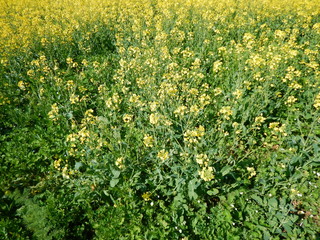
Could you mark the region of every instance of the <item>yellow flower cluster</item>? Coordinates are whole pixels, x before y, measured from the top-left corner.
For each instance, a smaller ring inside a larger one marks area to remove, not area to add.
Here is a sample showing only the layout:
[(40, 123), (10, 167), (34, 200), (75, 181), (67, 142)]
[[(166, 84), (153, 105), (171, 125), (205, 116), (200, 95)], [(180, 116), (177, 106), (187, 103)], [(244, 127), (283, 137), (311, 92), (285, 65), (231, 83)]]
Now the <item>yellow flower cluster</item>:
[(107, 145), (107, 141), (103, 137), (99, 137), (97, 133), (92, 130), (97, 126), (103, 127), (103, 124), (101, 125), (104, 119), (103, 117), (98, 118), (98, 117), (94, 115), (94, 112), (91, 108), (85, 111), (80, 123), (81, 124), (77, 124), (73, 119), (71, 129), (76, 132), (69, 133), (66, 137), (66, 141), (69, 145), (70, 148), (67, 153), (71, 156), (81, 156), (83, 157), (86, 153), (86, 148), (99, 150), (104, 146)]
[(258, 129), (258, 131), (264, 122), (265, 122), (266, 118), (262, 116), (262, 114), (259, 116), (255, 117), (255, 120), (253, 126), (254, 129)]
[(209, 164), (209, 159), (207, 155), (205, 154), (199, 154), (197, 155), (196, 156), (196, 161), (199, 165), (201, 168), (202, 169), (198, 171), (200, 178), (204, 180), (205, 181), (210, 181), (215, 178), (213, 171), (214, 173), (214, 168), (210, 166), (208, 166)]
[(49, 119), (54, 120), (52, 121), (56, 121), (58, 120), (59, 112), (59, 108), (57, 104), (58, 103), (54, 103), (51, 107), (51, 111), (48, 112), (48, 115)]
[(200, 170), (199, 171), (200, 178), (204, 180), (205, 181), (211, 181), (215, 177), (213, 173), (213, 167), (207, 167), (209, 166), (205, 167), (204, 167)]
[(145, 135), (143, 139), (144, 145), (147, 147), (153, 147), (154, 142), (154, 138), (153, 137), (149, 135)]
[(146, 192), (140, 196), (142, 197), (144, 201), (148, 201), (153, 200), (151, 198), (152, 194), (149, 192)]
[(197, 155), (196, 156), (196, 161), (198, 164), (202, 166), (202, 165), (207, 166), (209, 162), (209, 159), (207, 155), (205, 154), (199, 154)]
[(220, 115), (227, 120), (229, 120), (231, 115), (233, 114), (231, 107), (232, 106), (225, 106), (224, 108), (223, 106), (219, 112), (219, 116)]
[(205, 134), (205, 129), (201, 124), (198, 128), (197, 126), (194, 130), (187, 130), (184, 134), (184, 141), (190, 143), (195, 143), (199, 142), (199, 141)]
[(175, 115), (177, 116), (181, 115), (182, 116), (186, 113), (188, 112), (188, 108), (187, 107), (182, 105), (183, 106), (179, 106), (174, 112)]
[[(240, 135), (251, 134), (250, 131), (260, 132), (253, 137), (265, 136), (271, 132), (271, 136), (287, 137), (286, 126), (281, 119), (271, 123), (268, 109), (270, 96), (281, 101), (286, 109), (300, 104), (306, 89), (319, 87), (318, 79), (320, 72), (318, 51), (305, 36), (320, 34), (320, 24), (316, 18), (320, 13), (318, 0), (299, 1), (279, 0), (238, 1), (200, 0), (168, 0), (164, 1), (148, 0), (135, 1), (125, 0), (114, 1), (110, 0), (59, 0), (55, 1), (9, 0), (0, 2), (0, 37), (0, 63), (5, 67), (9, 62), (11, 53), (22, 52), (27, 56), (36, 56), (26, 63), (26, 67), (13, 86), (22, 94), (27, 94), (31, 88), (36, 89), (36, 97), (43, 101), (49, 101), (51, 108), (47, 115), (56, 125), (64, 120), (71, 129), (66, 138), (69, 156), (83, 157), (92, 152), (98, 157), (104, 147), (119, 154), (130, 150), (124, 148), (133, 144), (123, 142), (135, 135), (143, 146), (140, 151), (150, 151), (154, 158), (165, 161), (174, 155), (186, 159), (191, 152), (198, 152), (203, 139), (234, 137), (230, 142), (241, 145)], [(194, 157), (200, 167), (199, 176), (207, 182), (214, 178), (214, 171), (207, 154), (199, 154)], [(68, 49), (76, 42), (78, 52), (84, 54), (85, 59), (69, 55), (59, 60), (49, 54), (53, 45)], [(112, 54), (95, 53), (95, 48), (102, 52), (106, 49), (98, 45), (100, 30), (109, 32), (116, 49)], [(261, 19), (289, 14), (296, 13), (296, 23), (292, 25), (285, 17), (280, 26), (272, 26), (270, 22), (261, 23)], [(71, 175), (67, 165), (62, 166), (62, 159), (54, 160), (54, 168), (62, 172), (65, 179)], [(113, 163), (122, 170), (129, 159), (124, 156), (116, 159)], [(320, 93), (314, 97), (313, 108), (320, 110)], [(0, 95), (0, 105), (9, 104), (13, 99)], [(42, 51), (30, 54), (29, 50), (36, 42)], [(248, 166), (249, 179), (256, 175), (255, 169)], [(249, 116), (256, 103), (259, 112)], [(238, 14), (234, 14), (235, 9), (244, 9)], [(230, 38), (236, 31), (237, 39)], [(143, 198), (150, 199), (147, 192)], [(51, 99), (49, 93), (55, 94)], [(191, 46), (197, 41), (196, 47)], [(246, 124), (252, 124), (248, 129)]]
[(60, 157), (57, 161), (56, 159), (53, 164), (55, 169), (59, 171), (61, 171), (62, 177), (66, 179), (70, 179), (70, 176), (76, 173), (76, 171), (69, 169), (68, 170), (69, 164), (68, 166), (67, 160), (63, 167), (61, 166), (63, 161)]
[(18, 87), (22, 90), (24, 90), (22, 91), (26, 90), (26, 85), (23, 81), (19, 81), (18, 83)]
[(320, 110), (320, 92), (315, 98), (313, 106), (318, 110), (319, 108)]
[(124, 114), (123, 119), (124, 122), (127, 123), (131, 122), (133, 118), (133, 115), (131, 114)]
[(118, 168), (123, 169), (125, 167), (124, 162), (124, 157), (121, 157), (117, 158), (115, 163)]
[(213, 71), (216, 73), (218, 73), (222, 67), (222, 63), (223, 64), (220, 60), (218, 60), (214, 62), (213, 65)]
[(247, 167), (247, 170), (249, 173), (250, 174), (248, 178), (250, 179), (251, 178), (257, 175), (256, 174), (255, 168), (251, 167)]
[(298, 100), (297, 98), (293, 96), (289, 96), (287, 100), (286, 99), (285, 104), (290, 106)]
[(161, 116), (157, 113), (152, 113), (151, 115), (150, 113), (149, 119), (151, 124), (155, 125), (158, 124), (160, 117)]
[(286, 129), (286, 125), (285, 124), (281, 124), (278, 122), (273, 122), (269, 124), (269, 128), (273, 131), (273, 134), (275, 134), (279, 133), (283, 135), (284, 136), (288, 135), (287, 134), (285, 130)]
[(159, 151), (157, 155), (157, 156), (160, 160), (164, 161), (168, 159), (169, 159), (169, 152), (164, 149), (163, 149)]

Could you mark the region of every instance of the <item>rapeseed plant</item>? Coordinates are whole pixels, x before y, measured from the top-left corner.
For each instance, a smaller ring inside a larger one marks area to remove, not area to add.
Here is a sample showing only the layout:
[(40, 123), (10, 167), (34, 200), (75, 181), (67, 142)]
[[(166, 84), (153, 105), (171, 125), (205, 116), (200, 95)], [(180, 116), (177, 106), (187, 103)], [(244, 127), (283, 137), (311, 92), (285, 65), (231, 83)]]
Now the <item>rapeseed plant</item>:
[[(79, 237), (102, 239), (129, 238), (185, 239), (236, 238), (311, 238), (316, 236), (317, 218), (297, 213), (303, 211), (319, 217), (317, 186), (319, 182), (317, 160), (319, 156), (319, 116), (320, 102), (319, 85), (320, 67), (319, 62), (320, 10), (318, 1), (260, 0), (256, 1), (180, 0), (128, 0), (110, 1), (73, 0), (57, 1), (8, 0), (0, 2), (0, 73), (1, 77), (0, 112), (1, 124), (0, 154), (5, 160), (1, 169), (6, 192), (17, 189), (31, 190), (27, 200), (13, 200), (24, 206), (19, 213), (38, 239)], [(45, 226), (33, 223), (36, 212), (41, 212)], [(34, 206), (42, 211), (31, 211)]]

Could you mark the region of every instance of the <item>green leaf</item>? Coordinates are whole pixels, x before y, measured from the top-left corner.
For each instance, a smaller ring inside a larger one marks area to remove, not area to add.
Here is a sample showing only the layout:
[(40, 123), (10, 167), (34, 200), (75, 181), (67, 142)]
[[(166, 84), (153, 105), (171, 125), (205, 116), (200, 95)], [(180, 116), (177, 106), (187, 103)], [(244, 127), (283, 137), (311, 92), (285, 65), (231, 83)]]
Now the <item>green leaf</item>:
[(188, 185), (188, 195), (190, 199), (195, 199), (193, 200), (197, 199), (198, 196), (195, 191), (197, 187), (197, 184), (196, 184), (198, 180), (196, 179), (194, 179), (190, 181)]
[(274, 226), (278, 226), (279, 222), (278, 221), (274, 216), (273, 218), (267, 219), (267, 221), (269, 225), (269, 226), (274, 227)]
[(231, 171), (232, 167), (230, 166), (226, 166), (222, 168), (221, 171), (222, 176), (225, 176), (226, 175)]
[(111, 168), (111, 172), (113, 173), (113, 178), (118, 178), (120, 175), (121, 171)]
[(207, 194), (211, 196), (216, 195), (220, 192), (219, 191), (218, 189), (212, 189), (208, 191), (207, 190)]
[(284, 222), (283, 226), (286, 232), (291, 235), (292, 234), (292, 230), (291, 225), (292, 227), (292, 222), (290, 221), (285, 223)]
[(185, 202), (184, 196), (180, 193), (179, 193), (174, 197), (173, 204), (175, 206), (181, 205), (182, 202)]
[(75, 170), (79, 170), (83, 165), (84, 164), (80, 162), (76, 162), (75, 165)]
[(270, 198), (268, 202), (268, 205), (273, 208), (277, 208), (278, 206), (278, 202), (276, 198)]
[(251, 195), (251, 198), (255, 200), (260, 206), (263, 206), (264, 205), (263, 202), (262, 198), (255, 194)]
[(116, 185), (119, 181), (119, 179), (117, 178), (115, 178), (110, 181), (110, 185), (111, 187), (115, 187)]
[(271, 236), (269, 232), (265, 230), (263, 232), (263, 240), (270, 240), (271, 238)]
[(102, 192), (107, 196), (109, 196), (110, 195), (107, 190), (103, 190)]

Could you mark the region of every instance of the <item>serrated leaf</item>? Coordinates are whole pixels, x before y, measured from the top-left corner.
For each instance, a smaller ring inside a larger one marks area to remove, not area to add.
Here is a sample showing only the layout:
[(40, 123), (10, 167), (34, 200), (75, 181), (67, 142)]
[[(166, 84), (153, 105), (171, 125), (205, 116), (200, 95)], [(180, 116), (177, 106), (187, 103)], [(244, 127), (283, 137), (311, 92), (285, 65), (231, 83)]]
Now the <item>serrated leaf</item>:
[(277, 218), (273, 217), (275, 218), (268, 219), (267, 221), (269, 225), (269, 226), (274, 227), (274, 226), (278, 226), (279, 222), (278, 222)]
[(263, 240), (270, 240), (271, 238), (271, 236), (269, 232), (265, 230), (263, 232)]
[(273, 208), (277, 208), (278, 206), (278, 202), (276, 198), (270, 198), (268, 201), (268, 205), (272, 207)]
[(283, 227), (288, 234), (291, 235), (292, 233), (292, 227), (291, 229), (292, 223), (291, 222), (287, 222), (283, 224)]

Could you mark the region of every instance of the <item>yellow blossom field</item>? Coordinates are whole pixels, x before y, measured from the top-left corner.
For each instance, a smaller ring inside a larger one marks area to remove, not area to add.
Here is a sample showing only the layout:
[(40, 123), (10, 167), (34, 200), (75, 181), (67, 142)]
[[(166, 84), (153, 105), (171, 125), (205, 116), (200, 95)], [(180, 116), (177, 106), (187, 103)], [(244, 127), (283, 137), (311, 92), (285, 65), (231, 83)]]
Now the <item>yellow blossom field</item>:
[(0, 239), (87, 239), (275, 239), (320, 239), (320, 4), (318, 0), (201, 0), (121, 0), (117, 1), (105, 0), (0, 0)]

